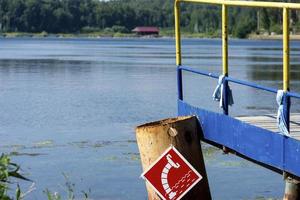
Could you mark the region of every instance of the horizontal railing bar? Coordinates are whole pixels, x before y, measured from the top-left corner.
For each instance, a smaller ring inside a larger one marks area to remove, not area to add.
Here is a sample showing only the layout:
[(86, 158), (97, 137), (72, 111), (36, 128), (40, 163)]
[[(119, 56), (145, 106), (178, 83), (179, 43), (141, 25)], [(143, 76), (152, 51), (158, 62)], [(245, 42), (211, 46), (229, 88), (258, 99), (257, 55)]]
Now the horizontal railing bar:
[(219, 76), (205, 71), (193, 69), (193, 68), (185, 66), (179, 66), (179, 69), (190, 72), (206, 76), (211, 77), (217, 79), (219, 78)]
[[(245, 81), (244, 81), (230, 77), (225, 77), (225, 78), (227, 81), (242, 85), (258, 89), (273, 93), (277, 93), (277, 89), (272, 88), (256, 84), (251, 82)], [(193, 73), (210, 77), (217, 79), (219, 78), (219, 76), (215, 74), (211, 73), (201, 70), (196, 69), (186, 66), (179, 66), (178, 69), (180, 69), (184, 71), (192, 72)], [(291, 97), (300, 99), (300, 94), (293, 92), (287, 92), (287, 95)]]
[(244, 81), (236, 79), (230, 77), (226, 77), (226, 81), (227, 79), (230, 83), (231, 82), (238, 84), (247, 86), (258, 89), (266, 91), (273, 93), (277, 93), (277, 90), (269, 87), (267, 87), (253, 83), (246, 81)]
[[(253, 83), (246, 81), (244, 81), (236, 79), (229, 77), (225, 77), (225, 78), (227, 81), (242, 85), (243, 85), (254, 88), (270, 92), (275, 93), (277, 93), (277, 90), (275, 89), (263, 86)], [(190, 72), (198, 74), (203, 75), (217, 79), (219, 78), (219, 76), (208, 72), (196, 69), (194, 69), (190, 67), (184, 66), (179, 66), (179, 69)]]
[(298, 3), (292, 3), (274, 2), (255, 1), (244, 1), (222, 0), (177, 0), (177, 2), (182, 2), (201, 3), (212, 4), (221, 5), (234, 6), (249, 7), (253, 7), (272, 8), (281, 8), (296, 9), (300, 9), (300, 4)]
[(300, 99), (300, 95), (294, 92), (287, 92), (287, 94), (288, 96)]

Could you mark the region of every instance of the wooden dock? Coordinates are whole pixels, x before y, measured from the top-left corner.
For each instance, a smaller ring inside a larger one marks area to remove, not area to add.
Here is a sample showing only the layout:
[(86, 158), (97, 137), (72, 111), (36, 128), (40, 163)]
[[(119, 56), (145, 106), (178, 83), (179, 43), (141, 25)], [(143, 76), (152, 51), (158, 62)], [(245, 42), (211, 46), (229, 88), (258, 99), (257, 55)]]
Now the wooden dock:
[[(236, 117), (236, 119), (247, 123), (253, 125), (257, 127), (263, 128), (270, 131), (277, 133), (279, 133), (276, 120), (276, 115), (269, 114), (269, 115), (252, 116), (248, 116)], [(291, 113), (290, 116), (290, 131), (291, 137), (296, 139), (299, 140), (300, 140), (300, 114), (295, 113)]]

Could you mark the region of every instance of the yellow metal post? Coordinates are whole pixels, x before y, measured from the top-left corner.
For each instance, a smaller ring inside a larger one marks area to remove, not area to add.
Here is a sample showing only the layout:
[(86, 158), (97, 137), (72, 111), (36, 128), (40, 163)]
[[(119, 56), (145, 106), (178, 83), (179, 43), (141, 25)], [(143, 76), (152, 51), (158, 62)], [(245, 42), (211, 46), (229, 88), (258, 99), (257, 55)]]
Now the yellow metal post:
[[(283, 89), (285, 92), (289, 91), (290, 83), (290, 35), (289, 24), (290, 26), (289, 10), (286, 6), (283, 9)], [(284, 200), (295, 200), (300, 199), (300, 181), (288, 176), (288, 173), (284, 172), (283, 174), (285, 178), (286, 182), (285, 192), (284, 196)], [(287, 128), (289, 132), (290, 130), (290, 97), (286, 97), (285, 99), (284, 97), (284, 113), (287, 123)], [(282, 158), (285, 159), (285, 157)]]
[(175, 34), (176, 40), (175, 38), (176, 44), (176, 65), (181, 65), (181, 44), (180, 27), (180, 2), (177, 0), (175, 2), (174, 8), (175, 18)]
[[(228, 76), (228, 27), (227, 14), (228, 16), (227, 10), (227, 6), (224, 4), (222, 4), (222, 56), (223, 74), (224, 76)], [(224, 88), (223, 92), (225, 93), (225, 97), (223, 105), (223, 112), (226, 116), (227, 115), (229, 114), (228, 103), (228, 83), (226, 80), (224, 83)], [(223, 151), (224, 153), (228, 153), (229, 151), (227, 147), (223, 146)]]
[(228, 75), (228, 24), (227, 17), (228, 13), (227, 10), (227, 6), (223, 4), (222, 7), (222, 57), (223, 71), (223, 75), (226, 76)]
[(290, 65), (289, 42), (290, 38), (289, 25), (289, 9), (284, 7), (283, 10), (283, 89), (284, 91), (288, 91), (289, 89), (290, 76), (289, 71)]
[(235, 6), (248, 7), (267, 8), (281, 8), (296, 9), (300, 9), (300, 4), (298, 3), (289, 3), (277, 2), (259, 1), (254, 1), (236, 0), (176, 0), (182, 2), (198, 3), (213, 4), (218, 5)]

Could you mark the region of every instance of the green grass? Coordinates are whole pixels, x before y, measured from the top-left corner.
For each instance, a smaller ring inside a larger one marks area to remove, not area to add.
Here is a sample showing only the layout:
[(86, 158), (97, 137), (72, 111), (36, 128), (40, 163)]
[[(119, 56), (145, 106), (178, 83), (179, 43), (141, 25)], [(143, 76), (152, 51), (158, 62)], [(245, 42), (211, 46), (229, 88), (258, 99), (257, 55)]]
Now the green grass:
[[(69, 177), (65, 174), (63, 172), (63, 175), (65, 179), (65, 185), (66, 197), (67, 200), (74, 200), (79, 198), (76, 197), (74, 191), (75, 193), (75, 185), (74, 183), (70, 181)], [(43, 192), (46, 194), (47, 198), (47, 200), (61, 200), (66, 198), (62, 198), (61, 194), (60, 194), (57, 192), (49, 191), (51, 190), (47, 189)], [(82, 191), (82, 197), (80, 198), (79, 199), (86, 200), (88, 200), (89, 199), (89, 195), (90, 191), (88, 192)]]
[(98, 32), (82, 33), (63, 33), (49, 34), (45, 32), (38, 33), (34, 33), (16, 32), (10, 32), (0, 33), (0, 37), (14, 38), (21, 37), (30, 37), (37, 38), (50, 37), (69, 38), (84, 37), (88, 38), (107, 37), (135, 37), (135, 34), (131, 33), (108, 32), (104, 31), (96, 31)]
[[(12, 162), (11, 163), (11, 159), (8, 155), (2, 154), (0, 157), (0, 199), (3, 200), (22, 200), (25, 196), (29, 195), (30, 197), (30, 193), (35, 189), (31, 188), (26, 192), (22, 192), (20, 187), (19, 186), (18, 181), (22, 180), (25, 181), (32, 181), (20, 174), (20, 166)], [(68, 176), (64, 174), (63, 175), (65, 178), (65, 186), (64, 184), (65, 191), (65, 195), (67, 199), (68, 200), (74, 200), (76, 199), (75, 194), (75, 184), (71, 182)], [(60, 200), (62, 199), (62, 195), (57, 192), (53, 192), (48, 189), (47, 188), (44, 192), (48, 200)], [(90, 191), (88, 192), (82, 191), (82, 197), (79, 199), (87, 200), (90, 193)], [(15, 190), (15, 194), (13, 198), (11, 195), (12, 195), (12, 190)]]
[[(220, 31), (209, 32), (203, 33), (194, 33), (190, 31), (186, 28), (181, 28), (181, 36), (184, 38), (216, 38), (221, 37), (221, 35)], [(174, 37), (175, 33), (173, 26), (172, 28), (161, 28), (160, 31), (160, 36), (169, 37)]]
[(16, 186), (12, 180), (13, 179), (18, 179), (22, 180), (31, 181), (30, 180), (26, 178), (19, 173), (20, 168), (18, 164), (12, 163), (10, 157), (7, 155), (2, 154), (0, 157), (0, 199), (3, 200), (9, 200), (14, 199), (8, 195), (8, 191), (13, 189), (11, 188), (15, 188), (15, 200), (19, 200), (23, 197), (22, 196), (21, 190), (18, 184)]

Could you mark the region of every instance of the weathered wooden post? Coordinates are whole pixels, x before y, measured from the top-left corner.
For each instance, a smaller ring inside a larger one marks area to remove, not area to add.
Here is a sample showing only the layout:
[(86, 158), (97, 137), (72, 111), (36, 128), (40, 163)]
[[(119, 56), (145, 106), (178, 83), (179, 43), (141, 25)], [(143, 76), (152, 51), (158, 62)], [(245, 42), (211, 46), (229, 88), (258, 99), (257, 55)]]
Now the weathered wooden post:
[[(155, 160), (161, 156), (164, 151), (172, 145), (187, 159), (190, 163), (204, 178), (190, 191), (182, 199), (195, 200), (193, 199), (211, 200), (211, 196), (204, 162), (201, 148), (200, 137), (201, 130), (196, 117), (192, 116), (181, 117), (149, 123), (136, 127), (136, 136), (141, 158), (142, 165), (145, 172)], [(147, 184), (148, 198), (151, 200), (155, 200), (160, 199), (151, 186)]]
[(300, 180), (288, 176), (290, 175), (286, 174), (285, 181), (285, 189), (284, 200), (300, 200)]

